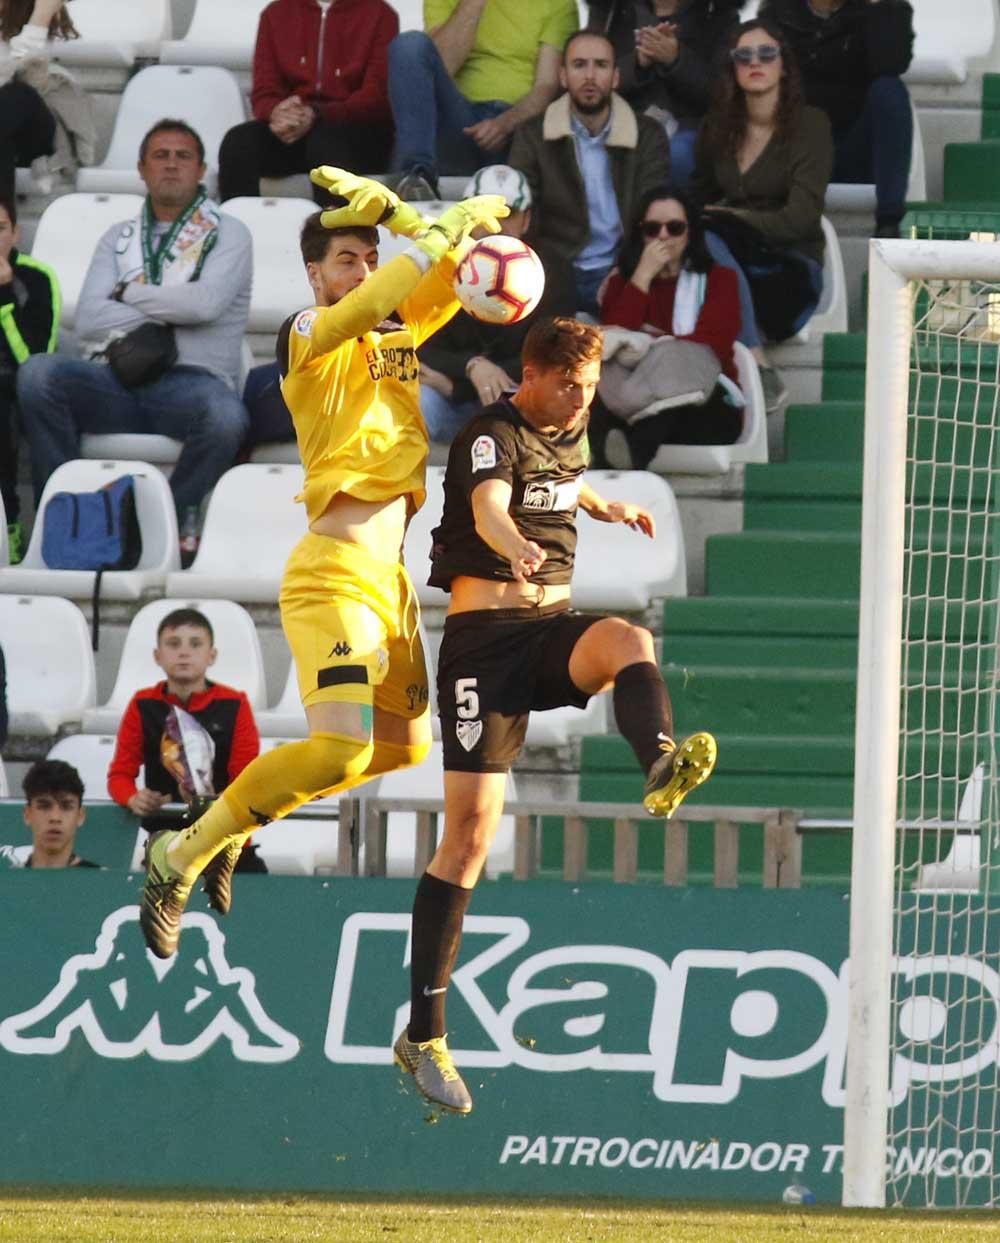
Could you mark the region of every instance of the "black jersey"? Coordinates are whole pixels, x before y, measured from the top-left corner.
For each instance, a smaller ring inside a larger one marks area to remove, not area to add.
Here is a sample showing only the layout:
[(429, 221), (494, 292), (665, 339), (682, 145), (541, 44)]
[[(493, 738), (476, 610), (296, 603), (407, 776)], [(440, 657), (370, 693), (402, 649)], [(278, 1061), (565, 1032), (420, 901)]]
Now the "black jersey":
[(575, 520), (582, 475), (590, 461), (586, 418), (571, 430), (546, 434), (531, 426), (508, 397), (486, 408), (463, 428), (452, 442), (444, 483), (445, 500), (442, 520), (432, 533), (432, 563), (429, 584), (448, 590), (454, 576), (465, 575), (488, 580), (514, 581), (509, 562), (488, 546), (476, 533), (471, 498), (474, 488), (488, 479), (502, 479), (513, 489), (508, 513), (523, 536), (537, 543), (546, 552), (546, 559), (530, 581), (544, 585), (568, 584), (571, 580), (577, 539)]

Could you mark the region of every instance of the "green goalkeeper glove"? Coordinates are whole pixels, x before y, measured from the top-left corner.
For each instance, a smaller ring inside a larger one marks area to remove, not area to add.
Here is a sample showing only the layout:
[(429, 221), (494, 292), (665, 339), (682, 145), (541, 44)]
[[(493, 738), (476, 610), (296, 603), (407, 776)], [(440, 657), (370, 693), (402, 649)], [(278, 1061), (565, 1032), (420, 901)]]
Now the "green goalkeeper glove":
[(332, 229), (361, 225), (368, 226), (384, 225), (390, 232), (401, 236), (412, 237), (427, 227), (427, 222), (415, 208), (401, 200), (384, 185), (374, 180), (357, 176), (345, 170), (331, 166), (321, 166), (310, 171), (310, 180), (334, 195), (348, 199), (348, 204), (343, 207), (324, 211), (321, 216), (322, 226)]
[(483, 228), (492, 235), (501, 232), (498, 220), (509, 215), (510, 210), (502, 195), (482, 195), (463, 200), (449, 208), (420, 234), (414, 237), (414, 244), (436, 263), (449, 251), (454, 248), (476, 228)]

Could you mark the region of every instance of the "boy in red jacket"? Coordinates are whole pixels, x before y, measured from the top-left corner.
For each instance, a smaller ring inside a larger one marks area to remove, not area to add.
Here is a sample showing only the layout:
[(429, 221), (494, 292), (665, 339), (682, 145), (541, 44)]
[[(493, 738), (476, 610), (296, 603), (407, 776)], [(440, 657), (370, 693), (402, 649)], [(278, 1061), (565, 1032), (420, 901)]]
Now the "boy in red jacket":
[[(336, 165), (358, 172), (376, 172), (388, 167), (393, 132), (387, 82), (387, 48), (399, 29), (398, 15), (385, 0), (274, 0), (261, 12), (252, 73), (251, 103), (254, 120), (236, 126), (224, 136), (219, 155), (219, 198), (224, 201), (236, 196), (258, 196), (260, 176), (284, 177), (322, 165)], [(327, 193), (315, 186), (314, 197), (323, 205), (329, 204)]]
[[(158, 628), (154, 658), (165, 674), (165, 681), (137, 691), (125, 709), (117, 736), (115, 752), (108, 770), (108, 791), (113, 800), (144, 819), (155, 818), (163, 804), (183, 801), (176, 778), (164, 762), (166, 723), (171, 707), (176, 705), (194, 717), (216, 744), (211, 778), (215, 794), (219, 794), (259, 753), (259, 733), (246, 693), (208, 680), (206, 673), (217, 657), (210, 620), (193, 608), (179, 608), (164, 616)], [(253, 845), (243, 848), (235, 868), (241, 871), (267, 872)], [(210, 903), (216, 910), (229, 907), (228, 877), (223, 894), (214, 888), (208, 868), (203, 875)], [(144, 786), (136, 785), (140, 769), (144, 769)]]

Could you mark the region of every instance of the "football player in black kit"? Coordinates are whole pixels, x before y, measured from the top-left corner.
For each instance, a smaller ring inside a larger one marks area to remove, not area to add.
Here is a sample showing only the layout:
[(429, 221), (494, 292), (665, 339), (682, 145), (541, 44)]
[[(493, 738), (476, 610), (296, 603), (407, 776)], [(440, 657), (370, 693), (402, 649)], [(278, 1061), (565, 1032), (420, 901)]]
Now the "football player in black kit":
[(581, 478), (589, 463), (587, 415), (600, 375), (602, 337), (598, 327), (559, 317), (534, 324), (523, 343), (523, 382), (514, 394), (489, 406), (456, 436), (448, 458), (443, 519), (433, 533), (431, 584), (451, 591), (438, 668), (438, 701), (444, 752), (445, 820), (443, 839), (417, 888), (411, 922), (411, 1019), (394, 1046), (396, 1060), (431, 1103), (460, 1114), (472, 1111), (472, 1098), (447, 1051), (444, 998), (460, 943), (463, 919), (503, 809), (506, 774), (521, 750), (530, 712), (566, 705), (584, 706), (590, 696), (612, 688), (616, 722), (647, 774), (643, 803), (650, 815), (669, 818), (685, 796), (709, 777), (717, 759), (715, 738), (703, 731), (675, 744), (669, 697), (658, 668), (651, 633), (622, 618), (578, 613), (569, 608), (578, 507), (598, 521), (624, 524), (650, 537), (655, 534), (652, 515), (635, 505), (602, 499)]

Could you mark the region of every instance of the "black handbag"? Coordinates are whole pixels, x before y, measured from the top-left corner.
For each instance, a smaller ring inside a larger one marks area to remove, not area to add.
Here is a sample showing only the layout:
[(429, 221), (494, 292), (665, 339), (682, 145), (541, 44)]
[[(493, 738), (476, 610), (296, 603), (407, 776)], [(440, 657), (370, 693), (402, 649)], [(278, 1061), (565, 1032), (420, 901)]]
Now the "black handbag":
[(158, 379), (177, 363), (178, 354), (175, 333), (172, 325), (151, 321), (110, 342), (104, 351), (108, 364), (119, 383), (126, 388), (134, 388)]

